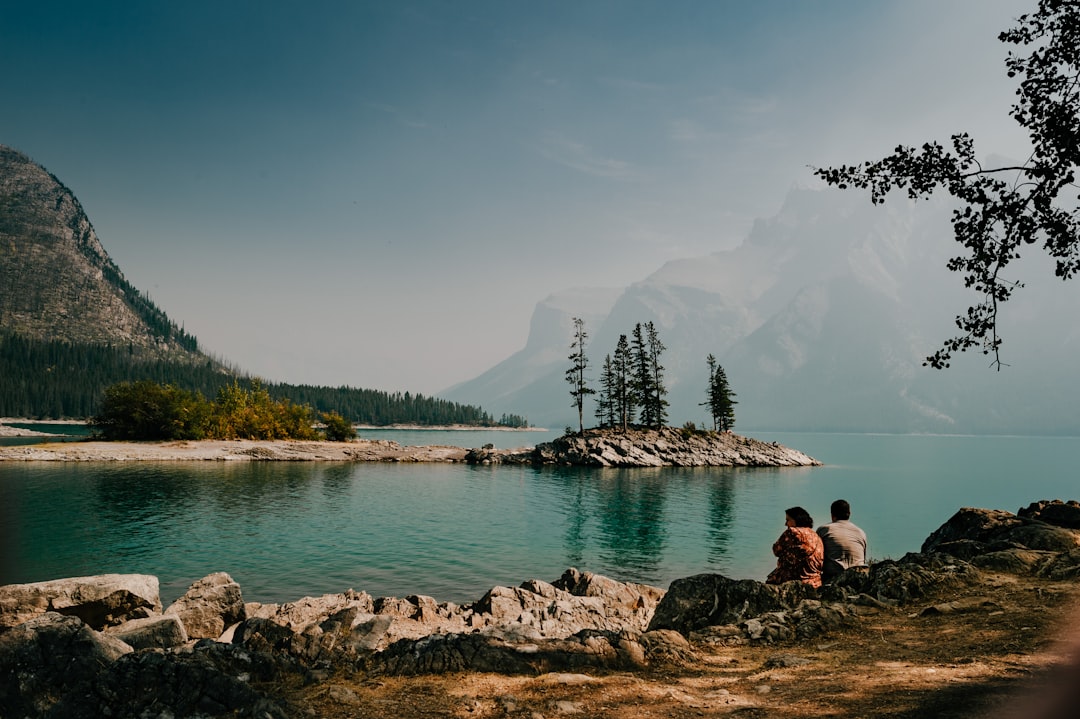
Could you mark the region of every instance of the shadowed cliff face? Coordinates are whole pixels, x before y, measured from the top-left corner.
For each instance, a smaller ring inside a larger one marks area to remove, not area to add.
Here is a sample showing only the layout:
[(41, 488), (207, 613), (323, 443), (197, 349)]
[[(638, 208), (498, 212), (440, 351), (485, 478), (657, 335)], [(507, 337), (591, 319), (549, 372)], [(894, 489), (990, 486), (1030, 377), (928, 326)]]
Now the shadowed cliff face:
[(117, 345), (156, 355), (190, 356), (197, 352), (195, 339), (185, 333), (128, 282), (102, 246), (90, 222), (73, 193), (45, 169), (13, 149), (0, 145), (0, 330), (34, 338)]

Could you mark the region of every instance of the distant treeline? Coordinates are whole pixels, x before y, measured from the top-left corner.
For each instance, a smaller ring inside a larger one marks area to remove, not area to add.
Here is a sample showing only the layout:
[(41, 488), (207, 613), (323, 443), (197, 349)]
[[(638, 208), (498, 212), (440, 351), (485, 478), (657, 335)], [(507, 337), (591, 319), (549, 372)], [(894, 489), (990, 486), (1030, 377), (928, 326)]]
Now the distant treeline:
[[(252, 379), (209, 359), (196, 362), (145, 359), (136, 348), (33, 339), (4, 332), (0, 337), (0, 417), (23, 417), (40, 419), (89, 418), (98, 412), (107, 387), (119, 383), (147, 380), (202, 394), (211, 400), (223, 388), (238, 380), (241, 386), (250, 387)], [(527, 419), (516, 415), (504, 415), (496, 420), (481, 408), (417, 394), (342, 387), (335, 388), (264, 382), (263, 385), (273, 398), (311, 407), (319, 412), (336, 412), (351, 422), (379, 426), (395, 424), (495, 426), (528, 427)]]

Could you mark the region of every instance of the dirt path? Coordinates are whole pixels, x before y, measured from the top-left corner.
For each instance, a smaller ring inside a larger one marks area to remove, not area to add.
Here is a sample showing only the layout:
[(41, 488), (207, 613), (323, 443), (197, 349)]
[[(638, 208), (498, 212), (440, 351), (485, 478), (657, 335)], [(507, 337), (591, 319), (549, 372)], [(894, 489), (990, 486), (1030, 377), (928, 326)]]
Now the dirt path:
[(762, 646), (695, 646), (699, 660), (684, 666), (655, 667), (641, 672), (552, 674), (535, 677), (512, 677), (479, 673), (411, 678), (334, 675), (315, 685), (294, 690), (289, 697), (300, 712), (322, 717), (522, 717), (528, 719), (577, 716), (628, 719), (647, 717), (760, 717), (802, 719), (826, 717), (893, 718), (1014, 716), (1005, 707), (1017, 708), (1016, 718), (1049, 719), (1051, 714), (1037, 713), (1032, 702), (1015, 698), (1038, 684), (1048, 669), (1064, 662), (1070, 648), (1062, 643), (1062, 628), (1079, 616), (1075, 584), (1000, 575), (976, 595), (936, 597), (921, 604), (868, 610), (856, 627), (802, 643)]

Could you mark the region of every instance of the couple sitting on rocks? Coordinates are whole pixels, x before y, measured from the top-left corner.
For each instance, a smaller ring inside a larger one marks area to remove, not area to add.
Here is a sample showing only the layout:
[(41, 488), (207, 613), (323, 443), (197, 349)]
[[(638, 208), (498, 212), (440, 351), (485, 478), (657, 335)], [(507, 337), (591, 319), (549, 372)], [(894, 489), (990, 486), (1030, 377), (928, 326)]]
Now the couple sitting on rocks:
[(777, 566), (767, 577), (766, 584), (779, 584), (790, 581), (800, 581), (819, 588), (824, 580), (828, 584), (850, 567), (865, 566), (867, 553), (867, 540), (864, 531), (850, 521), (850, 505), (846, 500), (838, 499), (830, 507), (832, 521), (813, 531), (813, 519), (803, 507), (792, 507), (785, 511), (785, 530), (773, 545), (773, 552), (777, 559)]

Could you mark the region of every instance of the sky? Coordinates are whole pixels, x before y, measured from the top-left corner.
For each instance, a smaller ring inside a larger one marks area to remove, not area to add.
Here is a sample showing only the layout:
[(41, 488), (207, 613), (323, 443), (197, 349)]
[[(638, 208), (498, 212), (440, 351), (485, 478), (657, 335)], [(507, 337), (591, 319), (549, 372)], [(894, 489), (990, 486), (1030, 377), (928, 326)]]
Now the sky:
[(473, 0), (125, 2), (0, 0), (0, 140), (42, 164), (77, 195), (104, 247), (128, 279), (214, 355), (266, 380), (434, 394), (476, 376), (524, 347), (535, 303), (572, 287), (628, 287), (671, 261), (729, 249), (742, 241), (755, 219), (774, 215), (791, 187), (815, 185), (810, 168), (882, 157), (896, 147), (970, 131), (979, 154), (1024, 155), (1024, 138), (1008, 115), (1014, 92), (997, 34), (1034, 7), (1034, 0)]

